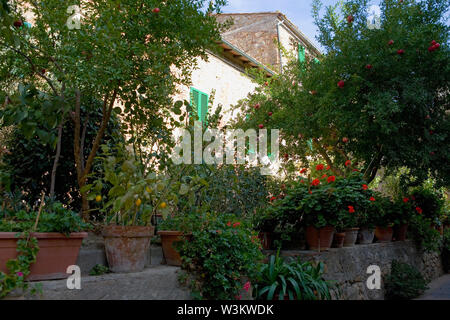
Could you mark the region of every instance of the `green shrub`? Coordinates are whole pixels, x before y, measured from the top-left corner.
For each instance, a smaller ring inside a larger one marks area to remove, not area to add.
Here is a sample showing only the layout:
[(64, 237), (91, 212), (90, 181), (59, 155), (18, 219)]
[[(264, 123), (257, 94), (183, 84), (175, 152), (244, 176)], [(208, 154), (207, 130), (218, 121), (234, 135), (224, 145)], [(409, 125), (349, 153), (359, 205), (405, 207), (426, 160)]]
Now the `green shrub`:
[(420, 272), (414, 267), (404, 263), (393, 260), (390, 273), (387, 277), (385, 281), (386, 298), (394, 300), (406, 300), (415, 298), (421, 295), (427, 288), (427, 283)]
[(310, 262), (301, 262), (299, 257), (297, 261), (285, 262), (279, 255), (279, 250), (276, 256), (272, 255), (267, 263), (260, 266), (259, 272), (253, 281), (254, 285), (254, 295), (257, 300), (283, 300), (287, 298), (290, 300), (327, 300), (331, 299), (330, 291), (331, 283), (323, 279), (323, 264), (320, 262), (316, 267)]
[(440, 224), (440, 218), (441, 218), (444, 205), (444, 200), (441, 194), (434, 190), (430, 188), (421, 187), (414, 190), (411, 197), (415, 206), (416, 207), (421, 208), (424, 217), (431, 220), (434, 224)]
[(434, 228), (434, 224), (428, 219), (421, 215), (414, 215), (412, 218), (408, 229), (418, 248), (422, 249), (426, 251), (435, 252), (439, 252), (441, 245), (441, 237), (439, 232)]
[(191, 241), (180, 243), (180, 252), (183, 264), (183, 269), (193, 277), (190, 285), (194, 298), (213, 300), (218, 299), (223, 300), (236, 299), (242, 287), (244, 277), (252, 278), (257, 269), (258, 261), (262, 259), (262, 254), (260, 250), (261, 245), (259, 240), (246, 223), (237, 219), (234, 215), (224, 214), (207, 213), (198, 216), (200, 223), (198, 229), (193, 231)]

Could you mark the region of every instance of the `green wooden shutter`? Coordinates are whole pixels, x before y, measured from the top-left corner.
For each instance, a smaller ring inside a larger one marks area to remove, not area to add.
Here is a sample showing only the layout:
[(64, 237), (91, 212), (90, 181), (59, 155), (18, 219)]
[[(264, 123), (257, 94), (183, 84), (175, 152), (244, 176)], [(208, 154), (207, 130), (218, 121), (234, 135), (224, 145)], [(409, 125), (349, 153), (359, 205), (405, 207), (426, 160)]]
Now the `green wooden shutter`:
[(191, 95), (190, 100), (191, 105), (197, 112), (199, 121), (204, 122), (205, 122), (208, 110), (209, 98), (207, 94), (200, 91), (192, 87), (191, 87), (190, 91)]
[(298, 52), (299, 62), (304, 63), (305, 61), (305, 48), (301, 45), (299, 43), (298, 48)]
[(208, 106), (209, 98), (207, 94), (203, 93), (201, 93), (200, 96), (200, 107), (199, 118), (202, 123), (206, 123), (206, 119), (208, 111)]

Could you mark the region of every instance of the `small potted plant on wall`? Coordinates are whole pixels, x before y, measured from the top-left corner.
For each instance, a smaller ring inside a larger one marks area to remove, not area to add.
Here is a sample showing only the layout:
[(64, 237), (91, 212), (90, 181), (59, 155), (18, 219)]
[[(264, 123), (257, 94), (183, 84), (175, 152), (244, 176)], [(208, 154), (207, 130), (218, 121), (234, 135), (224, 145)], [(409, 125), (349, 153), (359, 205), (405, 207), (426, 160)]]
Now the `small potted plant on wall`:
[(377, 207), (378, 209), (376, 213), (375, 220), (376, 224), (375, 235), (377, 242), (383, 243), (392, 241), (393, 233), (393, 211), (397, 210), (392, 201), (389, 197), (384, 197), (380, 196), (378, 200), (379, 204)]
[(381, 194), (374, 192), (369, 192), (369, 201), (365, 204), (365, 208), (362, 211), (360, 218), (360, 229), (358, 235), (358, 244), (372, 244), (375, 236), (375, 229), (377, 220), (377, 216), (380, 209), (380, 205), (383, 203), (378, 200), (382, 197)]
[(405, 241), (406, 239), (408, 226), (412, 215), (414, 213), (414, 209), (410, 197), (403, 197), (402, 199), (395, 202), (395, 206), (396, 210), (393, 213), (394, 233), (392, 238), (396, 241)]

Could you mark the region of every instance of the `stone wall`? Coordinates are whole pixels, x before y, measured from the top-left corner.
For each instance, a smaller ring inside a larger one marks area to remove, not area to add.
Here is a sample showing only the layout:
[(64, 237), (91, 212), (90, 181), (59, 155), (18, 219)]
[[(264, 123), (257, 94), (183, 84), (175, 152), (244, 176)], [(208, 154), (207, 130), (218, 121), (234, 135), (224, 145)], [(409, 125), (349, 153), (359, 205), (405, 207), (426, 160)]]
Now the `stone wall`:
[[(434, 253), (423, 253), (418, 250), (412, 241), (406, 241), (402, 242), (378, 243), (367, 245), (357, 245), (353, 247), (335, 249), (325, 252), (301, 251), (282, 251), (282, 257), (300, 257), (302, 261), (306, 260), (313, 261), (322, 261), (325, 266), (325, 279), (336, 281), (337, 290), (333, 293), (335, 299), (348, 300), (380, 300), (384, 299), (384, 285), (383, 280), (386, 275), (390, 273), (392, 259), (396, 259), (414, 266), (421, 272), (427, 280), (432, 280), (437, 278), (444, 274), (441, 260), (439, 255)], [(371, 274), (367, 274), (367, 268), (371, 265), (376, 265), (380, 267), (382, 274), (381, 289), (377, 290), (369, 290), (366, 285), (366, 281)], [(340, 297), (336, 296), (340, 290)]]

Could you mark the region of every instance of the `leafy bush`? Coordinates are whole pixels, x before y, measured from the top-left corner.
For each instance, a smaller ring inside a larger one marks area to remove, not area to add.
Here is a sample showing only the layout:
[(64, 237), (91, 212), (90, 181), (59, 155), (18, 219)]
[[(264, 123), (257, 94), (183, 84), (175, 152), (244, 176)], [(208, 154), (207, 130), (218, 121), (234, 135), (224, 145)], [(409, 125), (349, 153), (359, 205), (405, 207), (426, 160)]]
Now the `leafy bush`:
[(242, 287), (242, 282), (244, 277), (252, 278), (257, 269), (258, 261), (262, 259), (262, 254), (260, 250), (260, 242), (247, 223), (239, 220), (234, 215), (214, 213), (206, 213), (198, 216), (199, 228), (193, 231), (191, 241), (180, 243), (180, 252), (184, 268), (193, 278), (190, 285), (194, 297), (200, 299), (218, 299), (223, 300), (236, 299)]
[(430, 188), (421, 187), (416, 189), (412, 193), (411, 198), (414, 204), (415, 208), (420, 208), (419, 212), (423, 212), (423, 216), (431, 220), (436, 224), (440, 224), (440, 219), (442, 214), (442, 210), (444, 206), (444, 200), (441, 194)]
[(327, 300), (331, 299), (330, 291), (331, 283), (323, 279), (323, 264), (321, 261), (317, 266), (313, 266), (311, 262), (301, 262), (299, 257), (297, 261), (285, 262), (279, 255), (279, 250), (276, 256), (270, 256), (268, 263), (262, 264), (256, 277), (253, 281), (254, 285), (254, 295), (257, 300), (284, 300), (286, 297), (290, 300)]
[(393, 259), (390, 273), (387, 277), (385, 281), (386, 298), (394, 300), (394, 299), (399, 300), (412, 299), (417, 297), (423, 293), (427, 288), (427, 283), (424, 279), (422, 275), (416, 268), (405, 263), (399, 262)]

